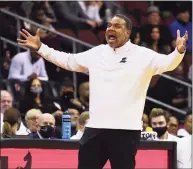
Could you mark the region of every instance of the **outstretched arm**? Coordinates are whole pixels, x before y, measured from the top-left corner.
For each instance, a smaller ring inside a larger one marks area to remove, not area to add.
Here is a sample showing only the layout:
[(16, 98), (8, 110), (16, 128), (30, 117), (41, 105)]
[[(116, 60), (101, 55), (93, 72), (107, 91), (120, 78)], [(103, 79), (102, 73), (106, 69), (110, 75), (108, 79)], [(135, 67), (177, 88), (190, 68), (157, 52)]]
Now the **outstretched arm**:
[(53, 49), (42, 43), (41, 44), (40, 37), (40, 29), (38, 29), (35, 36), (32, 36), (30, 33), (23, 29), (20, 33), (24, 40), (18, 39), (18, 44), (29, 48), (38, 52), (42, 57), (58, 66), (71, 71), (83, 72), (87, 72), (89, 68), (89, 59), (93, 54), (93, 49), (88, 50), (88, 51), (76, 54), (70, 54), (63, 52), (58, 51)]
[(178, 29), (177, 33), (176, 48), (171, 54), (167, 55), (157, 53), (153, 51), (152, 50), (149, 54), (153, 56), (153, 58), (151, 62), (151, 66), (154, 75), (163, 73), (164, 72), (171, 71), (173, 70), (179, 65), (183, 58), (185, 54), (186, 47), (186, 42), (188, 39), (188, 35), (187, 31), (183, 37), (180, 37), (180, 32)]

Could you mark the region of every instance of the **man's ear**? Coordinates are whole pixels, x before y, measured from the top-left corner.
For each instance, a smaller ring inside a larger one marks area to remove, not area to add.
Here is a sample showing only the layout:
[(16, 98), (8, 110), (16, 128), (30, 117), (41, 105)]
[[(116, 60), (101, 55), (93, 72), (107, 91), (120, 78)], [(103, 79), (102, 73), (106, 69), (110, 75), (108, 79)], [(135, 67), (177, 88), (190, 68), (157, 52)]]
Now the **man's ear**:
[(127, 32), (128, 37), (130, 37), (131, 32), (132, 31), (128, 29)]

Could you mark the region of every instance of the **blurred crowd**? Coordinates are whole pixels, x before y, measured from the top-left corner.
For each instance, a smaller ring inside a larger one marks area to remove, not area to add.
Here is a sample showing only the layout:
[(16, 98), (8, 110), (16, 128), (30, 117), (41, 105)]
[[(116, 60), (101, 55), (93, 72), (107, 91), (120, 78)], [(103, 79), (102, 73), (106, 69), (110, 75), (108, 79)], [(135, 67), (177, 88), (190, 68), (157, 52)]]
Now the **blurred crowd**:
[[(177, 29), (179, 28), (182, 36), (187, 29), (190, 38), (188, 40), (186, 54), (182, 63), (173, 71), (168, 74), (179, 80), (192, 83), (192, 59), (192, 33), (191, 2), (154, 2), (154, 6), (148, 2), (131, 2), (89, 1), (46, 1), (37, 2), (33, 1), (9, 2), (0, 2), (0, 8), (8, 10), (42, 25), (50, 30), (41, 29), (41, 38), (43, 42), (56, 49), (68, 52), (72, 52), (72, 43), (69, 39), (64, 39), (50, 31), (58, 31), (75, 38), (95, 45), (106, 43), (105, 36), (106, 25), (114, 14), (121, 13), (129, 17), (133, 23), (133, 28), (131, 36), (131, 41), (136, 44), (149, 48), (159, 53), (168, 54), (174, 50)], [(84, 131), (85, 125), (89, 119), (89, 79), (87, 75), (77, 74), (78, 79), (76, 84), (73, 83), (73, 77), (71, 73), (56, 66), (44, 60), (35, 52), (28, 50), (23, 50), (18, 53), (15, 48), (7, 44), (3, 43), (1, 44), (2, 49), (0, 54), (1, 62), (1, 69), (0, 73), (2, 85), (1, 88), (1, 129), (2, 137), (9, 138), (21, 135), (27, 135), (32, 138), (61, 138), (62, 114), (66, 110), (71, 114), (72, 132), (72, 139), (80, 139)], [(192, 134), (192, 116), (191, 105), (188, 105), (188, 88), (180, 84), (161, 77), (156, 76), (152, 81), (147, 95), (187, 112), (185, 116), (167, 109), (159, 105), (147, 102), (142, 119), (142, 131), (153, 131), (157, 132), (157, 138), (161, 140), (176, 140), (182, 137)], [(0, 34), (5, 37), (15, 41), (17, 37), (16, 20), (0, 12), (0, 19), (2, 24), (0, 26)], [(32, 34), (36, 33), (38, 26), (31, 24), (26, 21), (21, 21), (20, 25)], [(81, 45), (77, 45), (78, 53), (87, 49)]]

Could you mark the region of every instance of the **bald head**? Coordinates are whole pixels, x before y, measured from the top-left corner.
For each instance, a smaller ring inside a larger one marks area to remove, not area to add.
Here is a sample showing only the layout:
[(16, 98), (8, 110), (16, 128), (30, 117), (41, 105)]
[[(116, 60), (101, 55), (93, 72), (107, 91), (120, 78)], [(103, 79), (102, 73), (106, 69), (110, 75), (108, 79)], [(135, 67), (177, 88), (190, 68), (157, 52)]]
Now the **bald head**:
[(11, 94), (12, 93), (7, 92), (9, 91), (3, 90), (1, 91), (1, 95), (0, 100), (1, 98), (0, 106), (1, 110), (0, 108), (2, 114), (3, 113), (4, 113), (5, 110), (11, 107), (12, 107), (13, 102), (13, 98)]
[(41, 114), (38, 118), (37, 120), (38, 126), (42, 126), (49, 125), (53, 127), (55, 126), (55, 118), (53, 117), (54, 116), (48, 113), (43, 113), (45, 114)]
[(42, 114), (38, 117), (37, 122), (37, 127), (38, 125), (37, 131), (41, 136), (41, 137), (45, 138), (49, 138), (52, 137), (53, 133), (55, 129), (55, 119), (52, 115), (48, 113), (43, 113), (45, 114)]

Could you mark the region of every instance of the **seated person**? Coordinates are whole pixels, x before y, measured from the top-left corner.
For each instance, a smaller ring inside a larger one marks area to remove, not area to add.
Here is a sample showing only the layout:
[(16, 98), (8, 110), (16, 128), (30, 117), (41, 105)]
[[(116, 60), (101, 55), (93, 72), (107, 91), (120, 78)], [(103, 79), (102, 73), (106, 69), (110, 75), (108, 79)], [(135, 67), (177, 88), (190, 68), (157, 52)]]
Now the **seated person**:
[(85, 126), (86, 125), (88, 120), (89, 120), (89, 112), (83, 112), (80, 116), (78, 122), (78, 130), (75, 136), (74, 134), (70, 139), (74, 139), (77, 140), (81, 139), (82, 136), (84, 132)]
[[(1, 133), (4, 132), (2, 131), (4, 122), (3, 121), (4, 117), (4, 113), (8, 108), (12, 108), (13, 104), (13, 97), (11, 93), (5, 90), (1, 90), (0, 97), (1, 97), (0, 102), (1, 100), (0, 105), (0, 112), (1, 110), (0, 115), (1, 115), (0, 120)], [(28, 134), (26, 130), (27, 130), (22, 121), (21, 122), (21, 118), (20, 116), (18, 129), (16, 133), (18, 135), (26, 135)]]
[(26, 114), (25, 118), (26, 124), (28, 128), (27, 130), (29, 134), (32, 133), (36, 133), (37, 131), (37, 118), (43, 113), (38, 109), (33, 109), (29, 110)]
[(188, 113), (185, 118), (184, 123), (184, 128), (178, 130), (178, 131), (177, 135), (182, 137), (192, 135), (192, 115), (191, 111), (189, 112)]
[(168, 127), (168, 132), (173, 135), (177, 136), (177, 133), (179, 125), (178, 119), (174, 116), (170, 116), (169, 118)]
[(142, 127), (143, 127), (142, 131), (149, 132), (153, 131), (151, 127), (149, 127), (149, 116), (148, 118), (147, 114), (143, 113), (142, 120), (142, 124), (143, 122)]
[[(185, 5), (181, 5), (179, 6), (174, 10), (176, 10), (175, 12), (176, 20), (173, 21), (169, 26), (172, 36), (173, 40), (173, 47), (175, 48), (176, 31), (179, 29), (182, 35), (183, 34), (186, 32), (184, 31), (188, 31), (189, 36), (192, 37), (192, 22), (190, 20), (190, 14), (188, 9)], [(192, 38), (189, 38), (186, 44), (187, 52), (192, 53)]]
[(160, 28), (157, 26), (152, 26), (152, 29), (150, 29), (151, 31), (149, 36), (148, 37), (148, 42), (142, 42), (141, 45), (148, 48), (153, 50), (159, 53), (165, 54), (169, 54), (171, 51), (170, 46), (166, 44), (164, 44), (161, 38), (160, 32)]
[(55, 129), (55, 121), (54, 117), (51, 114), (47, 113), (43, 113), (45, 114), (42, 114), (38, 117), (37, 122), (37, 132), (33, 133), (31, 133), (30, 132), (29, 137), (36, 139), (54, 139), (54, 137), (52, 137), (53, 133)]
[(27, 50), (27, 51), (19, 53), (14, 56), (11, 61), (11, 65), (9, 71), (8, 79), (17, 79), (21, 81), (27, 81), (36, 78), (47, 81), (48, 80), (48, 76), (45, 68), (45, 64), (43, 59), (35, 52), (33, 52), (29, 50)]
[(2, 132), (1, 136), (4, 138), (12, 138), (15, 134), (16, 136), (16, 132), (19, 126), (20, 120), (20, 113), (17, 109), (13, 108), (10, 108), (6, 109), (4, 113), (3, 120), (4, 124), (3, 125)]
[(177, 142), (180, 138), (177, 137), (169, 133), (168, 134), (167, 128), (168, 130), (168, 119), (167, 112), (164, 110), (160, 108), (154, 108), (150, 113), (150, 120), (151, 126), (153, 130), (153, 131), (157, 132), (157, 140), (168, 141), (175, 141)]
[(35, 108), (36, 109), (40, 109), (42, 113), (43, 112), (51, 113), (55, 111), (55, 106), (53, 101), (52, 98), (47, 98), (49, 97), (45, 91), (42, 82), (38, 79), (37, 78), (30, 81), (29, 82), (26, 86), (25, 95), (23, 100), (20, 100), (20, 102), (19, 109), (23, 117), (24, 115), (25, 117), (26, 112), (30, 110), (31, 109)]

